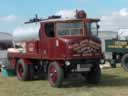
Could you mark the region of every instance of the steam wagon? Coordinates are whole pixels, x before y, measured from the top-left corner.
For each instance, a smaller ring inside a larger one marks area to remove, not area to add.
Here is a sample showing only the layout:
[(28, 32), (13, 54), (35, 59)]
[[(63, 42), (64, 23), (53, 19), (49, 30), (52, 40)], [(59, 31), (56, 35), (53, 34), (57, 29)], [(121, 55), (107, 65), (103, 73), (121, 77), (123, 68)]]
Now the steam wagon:
[(100, 61), (102, 57), (101, 46), (101, 42), (99, 38), (98, 37), (98, 32), (99, 24), (98, 26), (99, 19), (87, 18), (86, 13), (82, 10), (76, 12), (76, 14), (75, 18), (62, 18), (59, 16), (50, 16), (49, 18), (45, 19), (40, 19), (36, 17), (36, 18), (32, 19), (27, 22), (25, 22), (25, 28), (27, 29), (21, 32), (14, 32), (14, 40), (18, 42), (18, 47), (17, 45), (15, 49), (10, 49), (8, 53), (8, 57), (10, 62), (13, 66), (16, 71), (17, 77), (20, 80), (32, 80), (36, 74), (37, 75), (41, 74), (43, 75), (47, 74), (48, 80), (51, 86), (55, 87), (59, 87), (62, 85), (64, 78), (65, 78), (71, 73), (79, 73), (85, 78), (88, 83), (92, 83), (95, 84), (99, 82), (100, 81), (101, 73), (100, 66), (99, 68)]

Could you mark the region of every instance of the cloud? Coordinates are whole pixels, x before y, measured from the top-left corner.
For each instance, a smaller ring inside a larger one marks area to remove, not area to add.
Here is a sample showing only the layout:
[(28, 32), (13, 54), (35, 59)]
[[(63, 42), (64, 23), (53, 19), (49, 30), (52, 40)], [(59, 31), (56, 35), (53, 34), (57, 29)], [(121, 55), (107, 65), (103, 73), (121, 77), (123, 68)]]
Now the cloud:
[(75, 18), (75, 10), (60, 10), (59, 12), (55, 13), (55, 15), (59, 15), (63, 18)]
[(7, 32), (11, 33), (17, 26), (23, 24), (26, 19), (22, 17), (14, 15), (15, 14), (9, 14), (11, 15), (4, 16), (0, 16), (0, 22), (1, 22), (0, 24), (1, 28), (0, 26), (0, 32)]
[(119, 12), (121, 16), (128, 16), (128, 9), (126, 8), (124, 8), (119, 11), (121, 12)]
[(4, 21), (8, 22), (16, 20), (18, 17), (13, 14), (11, 14), (7, 16), (2, 16), (0, 17), (0, 21)]
[(101, 26), (101, 30), (106, 30), (117, 31), (121, 29), (128, 29), (128, 9), (127, 8), (123, 8), (118, 11), (114, 12), (111, 14), (107, 16), (103, 16), (102, 15), (100, 24)]

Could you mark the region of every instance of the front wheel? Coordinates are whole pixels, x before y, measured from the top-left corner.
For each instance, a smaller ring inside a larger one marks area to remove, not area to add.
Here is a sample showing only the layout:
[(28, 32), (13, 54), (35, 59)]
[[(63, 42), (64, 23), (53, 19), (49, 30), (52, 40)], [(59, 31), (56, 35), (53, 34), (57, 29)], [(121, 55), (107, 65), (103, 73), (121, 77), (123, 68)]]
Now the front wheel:
[(57, 62), (53, 62), (49, 65), (48, 72), (48, 80), (51, 86), (54, 87), (59, 87), (63, 84), (62, 83), (64, 76), (64, 72), (62, 66), (61, 68)]
[(101, 76), (101, 70), (98, 63), (97, 65), (96, 65), (90, 69), (92, 70), (86, 74), (86, 79), (88, 83), (93, 84), (98, 84), (100, 82)]

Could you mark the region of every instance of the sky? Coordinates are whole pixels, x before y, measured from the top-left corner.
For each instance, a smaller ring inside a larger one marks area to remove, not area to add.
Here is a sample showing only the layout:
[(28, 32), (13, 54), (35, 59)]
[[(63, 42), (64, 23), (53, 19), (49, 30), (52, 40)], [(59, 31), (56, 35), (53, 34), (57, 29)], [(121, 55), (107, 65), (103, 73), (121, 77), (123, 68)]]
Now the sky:
[(37, 15), (42, 18), (46, 18), (46, 17), (57, 13), (61, 13), (65, 14), (67, 12), (69, 13), (77, 9), (81, 9), (86, 11), (88, 17), (95, 18), (100, 18), (101, 20), (100, 24), (101, 28), (99, 29), (104, 30), (109, 30), (116, 31), (120, 29), (128, 29), (128, 0), (0, 0), (1, 1), (0, 6), (0, 32), (8, 32), (12, 33), (14, 31), (26, 21), (28, 21), (28, 19), (33, 18), (35, 14), (39, 14)]

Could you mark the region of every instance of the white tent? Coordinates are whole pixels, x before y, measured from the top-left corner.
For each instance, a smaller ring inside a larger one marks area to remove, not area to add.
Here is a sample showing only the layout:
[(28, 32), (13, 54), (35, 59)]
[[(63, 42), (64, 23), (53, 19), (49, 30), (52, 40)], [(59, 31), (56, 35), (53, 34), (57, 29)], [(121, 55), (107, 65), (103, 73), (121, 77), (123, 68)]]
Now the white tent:
[(12, 39), (13, 39), (11, 34), (3, 32), (0, 32), (0, 65), (3, 65), (7, 67), (8, 66), (10, 65), (7, 63), (7, 48), (12, 46)]

